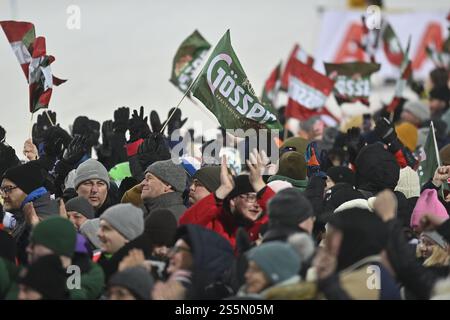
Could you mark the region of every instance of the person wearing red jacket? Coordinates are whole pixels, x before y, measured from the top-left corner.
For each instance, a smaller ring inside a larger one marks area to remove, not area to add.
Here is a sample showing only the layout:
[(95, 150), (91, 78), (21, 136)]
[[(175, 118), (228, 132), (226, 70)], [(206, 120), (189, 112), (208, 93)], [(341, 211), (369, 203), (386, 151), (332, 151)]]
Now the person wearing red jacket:
[(220, 187), (213, 193), (199, 201), (191, 207), (180, 217), (179, 224), (196, 224), (201, 225), (218, 233), (228, 240), (235, 249), (236, 243), (236, 233), (239, 227), (243, 227), (246, 231), (251, 241), (256, 241), (260, 235), (260, 228), (269, 221), (266, 212), (266, 206), (269, 199), (275, 195), (274, 191), (263, 182), (261, 172), (264, 167), (259, 154), (255, 156), (256, 160), (254, 165), (247, 161), (247, 165), (250, 171), (250, 175), (242, 175), (238, 176), (234, 179), (227, 169), (227, 164), (226, 157), (222, 157), (221, 172), (220, 178), (221, 182)]

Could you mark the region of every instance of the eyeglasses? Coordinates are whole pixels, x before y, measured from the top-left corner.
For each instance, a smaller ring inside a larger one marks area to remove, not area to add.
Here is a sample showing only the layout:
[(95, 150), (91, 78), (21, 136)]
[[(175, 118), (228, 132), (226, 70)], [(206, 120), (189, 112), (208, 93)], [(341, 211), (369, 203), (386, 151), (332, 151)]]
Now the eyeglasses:
[(246, 200), (247, 202), (252, 203), (256, 202), (257, 198), (257, 197), (256, 193), (246, 193), (248, 194), (243, 194), (239, 195), (239, 197)]
[(3, 196), (8, 194), (12, 192), (12, 190), (16, 189), (17, 188), (19, 187), (17, 186), (7, 186), (5, 187), (0, 187), (0, 194)]

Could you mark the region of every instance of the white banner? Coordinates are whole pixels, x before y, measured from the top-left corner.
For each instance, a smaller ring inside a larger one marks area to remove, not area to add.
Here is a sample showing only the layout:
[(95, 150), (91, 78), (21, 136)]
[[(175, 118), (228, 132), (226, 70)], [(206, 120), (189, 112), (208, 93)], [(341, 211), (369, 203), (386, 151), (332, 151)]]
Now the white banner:
[[(415, 79), (425, 79), (435, 66), (427, 56), (425, 50), (426, 46), (437, 45), (439, 48), (448, 36), (447, 10), (441, 12), (433, 12), (385, 14), (383, 16), (391, 25), (401, 42), (403, 50), (405, 50), (408, 38), (411, 34), (411, 47), (409, 56), (413, 64), (413, 74)], [(361, 11), (337, 11), (331, 10), (323, 13), (318, 47), (315, 56), (314, 68), (319, 71), (324, 72), (323, 62), (338, 63), (358, 61), (368, 61), (368, 57), (358, 47), (354, 41), (361, 41), (362, 31), (361, 16), (365, 13)], [(380, 41), (375, 58), (376, 62), (381, 64), (381, 68), (378, 74), (383, 78), (399, 78), (400, 70), (389, 62), (384, 54), (382, 41), (380, 35)]]

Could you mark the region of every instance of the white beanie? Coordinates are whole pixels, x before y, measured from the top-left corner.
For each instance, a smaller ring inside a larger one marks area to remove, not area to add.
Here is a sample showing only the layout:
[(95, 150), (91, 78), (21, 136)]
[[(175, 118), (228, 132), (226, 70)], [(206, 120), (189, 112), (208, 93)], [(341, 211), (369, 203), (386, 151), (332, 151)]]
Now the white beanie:
[(419, 197), (420, 195), (420, 181), (417, 172), (408, 166), (401, 169), (398, 182), (395, 191), (398, 191), (404, 194), (406, 198)]

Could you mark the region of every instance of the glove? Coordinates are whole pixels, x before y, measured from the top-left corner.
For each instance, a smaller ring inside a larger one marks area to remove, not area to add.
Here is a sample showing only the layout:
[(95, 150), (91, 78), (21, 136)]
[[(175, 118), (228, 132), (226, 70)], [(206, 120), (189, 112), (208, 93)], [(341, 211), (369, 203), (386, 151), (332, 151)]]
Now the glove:
[(130, 113), (130, 111), (128, 107), (120, 107), (114, 111), (114, 117), (113, 128), (115, 132), (118, 132), (125, 133), (128, 128), (129, 119)]
[(80, 161), (81, 159), (86, 153), (88, 149), (87, 139), (89, 139), (85, 136), (76, 136), (70, 143), (63, 155), (63, 159), (68, 163), (72, 165), (74, 165)]
[(162, 134), (158, 132), (159, 133), (153, 133), (139, 146), (137, 154), (140, 166), (144, 169), (156, 161), (167, 160), (171, 158), (170, 150)]
[(102, 140), (104, 145), (111, 145), (111, 142), (114, 136), (114, 122), (111, 120), (106, 120), (108, 121), (104, 121), (102, 125)]
[(365, 142), (361, 134), (361, 129), (358, 127), (351, 127), (353, 128), (347, 130), (347, 133), (345, 139), (345, 145), (347, 149), (349, 155), (349, 159), (350, 163), (354, 163), (355, 160), (359, 152), (363, 146), (364, 146)]
[(150, 129), (147, 123), (148, 116), (144, 118), (144, 107), (142, 106), (141, 105), (139, 115), (137, 111), (138, 110), (134, 110), (131, 118), (128, 122), (128, 128), (130, 132), (130, 137), (129, 142), (133, 142), (138, 140), (142, 138), (142, 139), (146, 139), (149, 135), (150, 133)]
[(153, 134), (154, 133), (160, 133), (161, 129), (162, 129), (163, 125), (160, 120), (160, 118), (157, 112), (153, 110), (150, 114), (150, 122)]
[[(45, 135), (45, 131), (47, 131), (52, 125), (49, 120), (47, 116), (43, 113), (37, 116), (37, 122), (33, 124), (32, 133), (33, 144), (38, 145), (43, 141)], [(43, 111), (46, 112), (54, 124), (56, 124), (56, 113), (51, 111)]]
[[(178, 108), (174, 111), (174, 108), (171, 108), (168, 114), (168, 122), (167, 126), (168, 132), (168, 136), (171, 137), (174, 131), (179, 129), (187, 122), (188, 118), (186, 118), (182, 120), (181, 117), (181, 110)], [(169, 118), (172, 113), (173, 111), (174, 113), (172, 117), (169, 120)]]
[(390, 152), (395, 154), (399, 150), (403, 147), (403, 145), (398, 138), (396, 132), (394, 128), (389, 120), (383, 117), (377, 120), (376, 125), (374, 131), (377, 136), (387, 145)]
[(61, 128), (57, 125), (51, 127), (45, 131), (44, 141), (44, 151), (47, 156), (52, 157), (61, 158), (64, 150), (70, 143), (72, 139), (68, 132)]
[(305, 160), (307, 164), (307, 176), (309, 177), (318, 176), (322, 178), (326, 178), (326, 173), (322, 171), (321, 170), (320, 163), (316, 155), (317, 153), (317, 144), (314, 140), (313, 142), (309, 143), (306, 149), (305, 156)]

